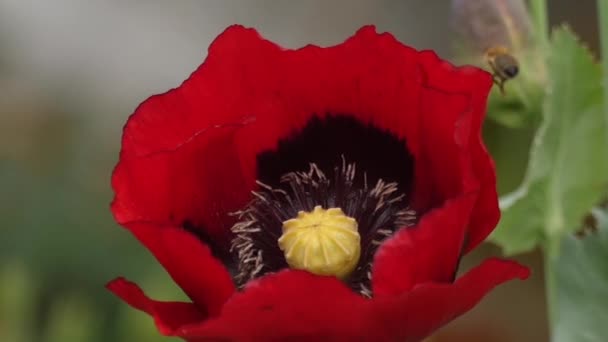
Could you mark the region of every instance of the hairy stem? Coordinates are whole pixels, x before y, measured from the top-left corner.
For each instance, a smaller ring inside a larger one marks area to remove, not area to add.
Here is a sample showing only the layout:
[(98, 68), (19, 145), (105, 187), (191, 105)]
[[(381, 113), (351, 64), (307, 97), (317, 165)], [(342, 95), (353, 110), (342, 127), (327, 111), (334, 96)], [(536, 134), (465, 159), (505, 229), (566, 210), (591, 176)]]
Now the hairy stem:
[(543, 249), (544, 269), (544, 277), (547, 313), (549, 325), (550, 340), (553, 340), (558, 318), (557, 305), (558, 307), (556, 289), (556, 276), (555, 272), (556, 260), (558, 256), (556, 252), (556, 243), (560, 243), (553, 238), (546, 243)]

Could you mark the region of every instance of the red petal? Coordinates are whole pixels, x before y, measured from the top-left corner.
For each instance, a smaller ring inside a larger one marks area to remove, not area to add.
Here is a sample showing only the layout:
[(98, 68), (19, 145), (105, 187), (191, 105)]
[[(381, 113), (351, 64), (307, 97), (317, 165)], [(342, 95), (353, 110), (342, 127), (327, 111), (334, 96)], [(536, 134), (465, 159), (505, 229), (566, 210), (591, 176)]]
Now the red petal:
[(235, 151), (234, 133), (240, 128), (255, 121), (254, 114), (262, 109), (253, 103), (255, 98), (267, 98), (273, 93), (270, 87), (265, 85), (272, 79), (274, 56), (280, 50), (274, 44), (261, 40), (256, 32), (239, 27), (232, 27), (212, 44), (206, 62), (181, 86), (162, 95), (153, 96), (140, 105), (130, 118), (124, 130), (120, 160), (113, 175), (113, 186), (116, 193), (112, 208), (117, 221), (123, 225), (133, 221), (145, 221), (178, 226), (188, 221), (214, 239), (223, 239), (225, 243), (232, 220), (227, 214), (242, 207), (249, 200), (250, 190), (254, 187), (255, 173), (243, 173), (239, 156)]
[(106, 287), (117, 296), (136, 309), (143, 311), (154, 317), (155, 322), (158, 329), (163, 335), (173, 335), (181, 327), (203, 321), (206, 315), (200, 312), (198, 308), (192, 303), (176, 302), (163, 302), (153, 300), (146, 296), (142, 290), (135, 284), (123, 278), (118, 278), (108, 283)]
[[(485, 195), (493, 184), (486, 154), (480, 152), (479, 132), (485, 97), (491, 85), (490, 75), (478, 69), (453, 67), (429, 53), (420, 53), (400, 43), (389, 34), (377, 34), (373, 27), (366, 27), (342, 44), (327, 48), (310, 46), (297, 50), (284, 50), (260, 37), (255, 31), (236, 26), (227, 30), (211, 46), (207, 60), (182, 86), (163, 95), (152, 97), (139, 107), (126, 125), (120, 162), (115, 172), (113, 182), (116, 193), (113, 210), (118, 221), (122, 224), (138, 219), (179, 226), (187, 219), (214, 237), (224, 235), (232, 222), (227, 213), (238, 209), (248, 200), (256, 175), (256, 156), (262, 151), (275, 148), (278, 141), (302, 129), (311, 116), (329, 113), (353, 115), (363, 123), (371, 123), (405, 139), (416, 164), (413, 200), (419, 209), (424, 210), (441, 205), (444, 201), (478, 186), (481, 178)], [(474, 215), (474, 242), (496, 222), (486, 222), (486, 214)], [(490, 196), (484, 195), (486, 202), (492, 203)]]
[(159, 227), (144, 223), (132, 223), (128, 226), (135, 236), (149, 249), (168, 272), (174, 280), (203, 312), (209, 316), (217, 315), (225, 301), (232, 295), (235, 289), (229, 273), (221, 263), (211, 255), (208, 247), (203, 244), (193, 235), (181, 229), (172, 227)]
[(515, 278), (526, 278), (529, 274), (527, 269), (513, 262), (491, 259), (471, 271), (453, 284), (428, 284), (422, 285), (401, 296), (367, 300), (354, 293), (334, 278), (316, 276), (302, 271), (286, 271), (263, 278), (249, 286), (246, 291), (233, 297), (225, 306), (220, 317), (201, 324), (188, 326), (180, 330), (179, 335), (190, 341), (210, 339), (225, 339), (241, 341), (304, 340), (344, 341), (355, 340), (392, 341), (419, 341), (450, 321), (469, 310), (488, 292), (497, 285)]
[(400, 230), (397, 234), (382, 244), (376, 254), (373, 266), (373, 292), (376, 297), (387, 295), (398, 295), (408, 291), (418, 284), (432, 282), (443, 283), (452, 282), (462, 251), (466, 227), (476, 196), (469, 195), (458, 199), (449, 201), (444, 207), (434, 210), (425, 215), (415, 227)]
[[(217, 242), (227, 240), (227, 231), (223, 228), (230, 225), (232, 220), (226, 214), (236, 210), (248, 199), (249, 194), (247, 181), (241, 173), (238, 157), (234, 150), (233, 136), (235, 128), (231, 127), (210, 129), (199, 133), (178, 148), (171, 150), (160, 150), (155, 153), (138, 156), (133, 156), (123, 153), (113, 175), (113, 185), (116, 195), (111, 207), (118, 222), (124, 225), (138, 221), (153, 222), (157, 224), (180, 226), (187, 222), (202, 230)], [(254, 178), (250, 177), (249, 182), (253, 182)]]
[(497, 224), (500, 216), (497, 197), (495, 168), (494, 164), (483, 143), (481, 134), (482, 124), (486, 110), (487, 95), (492, 85), (491, 75), (474, 67), (462, 67), (458, 68), (438, 58), (433, 52), (428, 51), (422, 53), (425, 57), (420, 59), (428, 76), (427, 81), (428, 87), (452, 94), (461, 93), (467, 96), (468, 108), (456, 122), (454, 135), (457, 143), (467, 155), (472, 169), (473, 178), (464, 178), (466, 183), (465, 188), (479, 190), (479, 197), (471, 218), (468, 230), (466, 252), (470, 251), (485, 239)]
[(372, 321), (368, 320), (366, 307), (368, 303), (365, 299), (354, 293), (335, 278), (316, 276), (307, 272), (287, 270), (276, 274), (267, 276), (249, 284), (244, 292), (236, 295), (226, 304), (220, 317), (197, 326), (184, 327), (179, 334), (190, 341), (210, 339), (242, 341), (270, 341), (295, 340), (310, 341), (319, 340), (328, 341), (341, 340), (346, 341), (366, 337), (381, 340), (378, 329), (371, 326)]
[(402, 295), (399, 299), (394, 297), (379, 299), (375, 308), (374, 317), (383, 323), (387, 333), (395, 340), (407, 342), (419, 341), (431, 334), (454, 319), (470, 310), (489, 292), (498, 285), (517, 278), (524, 280), (529, 276), (529, 269), (514, 262), (492, 258), (487, 260), (458, 279), (454, 284), (427, 284), (418, 286), (412, 292)]
[[(113, 176), (113, 184), (116, 194), (112, 207), (116, 219), (135, 233), (150, 249), (196, 304), (216, 313), (233, 290), (226, 271), (193, 236), (174, 228), (164, 231), (162, 226), (179, 227), (187, 220), (213, 238), (226, 240), (231, 222), (228, 213), (240, 208), (248, 201), (256, 176), (256, 156), (262, 151), (275, 148), (278, 141), (299, 131), (313, 115), (348, 114), (404, 138), (415, 160), (414, 206), (423, 211), (442, 206), (447, 201), (472, 192), (480, 192), (471, 217), (468, 249), (479, 242), (495, 225), (498, 215), (492, 164), (479, 138), (486, 96), (492, 82), (489, 74), (475, 68), (455, 68), (427, 52), (420, 53), (399, 43), (389, 34), (376, 34), (372, 27), (363, 28), (343, 44), (329, 48), (309, 46), (296, 51), (284, 50), (260, 38), (255, 31), (233, 26), (214, 42), (205, 63), (179, 88), (149, 99), (138, 108), (125, 127), (121, 157)], [(415, 277), (387, 280), (386, 294), (412, 287), (412, 283), (436, 278), (444, 279), (454, 260), (454, 246), (461, 245), (464, 232), (457, 228), (447, 257), (441, 260), (431, 255), (417, 254), (424, 263), (443, 265), (435, 271), (425, 271)], [(181, 243), (170, 243), (173, 233), (189, 247), (184, 252)], [(397, 254), (387, 259), (387, 266), (404, 257)]]

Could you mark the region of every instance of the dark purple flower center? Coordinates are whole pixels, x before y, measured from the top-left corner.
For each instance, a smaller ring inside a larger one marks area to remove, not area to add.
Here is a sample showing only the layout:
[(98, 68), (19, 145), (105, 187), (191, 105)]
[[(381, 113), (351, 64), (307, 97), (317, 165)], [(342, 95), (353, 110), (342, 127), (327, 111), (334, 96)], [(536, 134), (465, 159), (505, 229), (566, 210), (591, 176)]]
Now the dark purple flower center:
[(284, 254), (279, 247), (277, 241), (282, 234), (283, 222), (297, 216), (300, 211), (312, 211), (315, 206), (326, 208), (341, 208), (346, 215), (356, 219), (361, 240), (361, 256), (357, 265), (346, 281), (349, 286), (364, 295), (370, 296), (371, 266), (375, 252), (382, 241), (401, 228), (412, 226), (417, 221), (417, 215), (409, 206), (407, 195), (411, 188), (413, 169), (413, 159), (405, 147), (405, 143), (387, 132), (363, 124), (352, 118), (341, 116), (330, 116), (323, 119), (315, 118), (299, 133), (292, 138), (280, 142), (276, 151), (262, 153), (258, 158), (258, 190), (254, 192), (252, 201), (243, 209), (233, 214), (238, 217), (238, 222), (231, 228), (235, 236), (232, 241), (231, 250), (236, 260), (236, 281), (239, 286), (256, 277), (288, 267)]

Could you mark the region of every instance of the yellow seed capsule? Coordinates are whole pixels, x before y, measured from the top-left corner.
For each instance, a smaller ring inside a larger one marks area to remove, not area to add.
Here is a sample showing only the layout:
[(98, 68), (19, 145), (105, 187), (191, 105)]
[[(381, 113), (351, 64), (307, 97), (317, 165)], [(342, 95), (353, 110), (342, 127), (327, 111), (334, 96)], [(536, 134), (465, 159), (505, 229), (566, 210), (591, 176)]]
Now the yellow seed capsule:
[(278, 240), (279, 247), (284, 253), (286, 260), (290, 267), (297, 269), (302, 269), (318, 275), (335, 276), (342, 279), (348, 277), (359, 261), (361, 249), (360, 244), (360, 236), (358, 232), (356, 220), (348, 216), (339, 208), (324, 209), (320, 206), (316, 206), (312, 212), (300, 211), (297, 217), (283, 222), (283, 234)]

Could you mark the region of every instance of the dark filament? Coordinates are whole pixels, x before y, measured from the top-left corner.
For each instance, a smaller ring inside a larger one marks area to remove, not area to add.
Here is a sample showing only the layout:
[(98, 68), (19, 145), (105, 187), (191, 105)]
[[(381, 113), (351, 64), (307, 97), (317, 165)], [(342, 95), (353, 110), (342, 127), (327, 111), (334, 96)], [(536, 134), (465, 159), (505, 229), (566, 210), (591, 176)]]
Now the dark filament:
[(310, 163), (308, 172), (290, 172), (281, 177), (279, 187), (272, 187), (258, 181), (259, 191), (253, 192), (254, 198), (245, 209), (234, 213), (240, 220), (231, 228), (235, 236), (231, 244), (231, 250), (235, 256), (238, 266), (236, 278), (237, 284), (241, 287), (248, 281), (268, 273), (275, 272), (288, 267), (277, 241), (282, 234), (282, 225), (284, 221), (294, 218), (301, 211), (312, 211), (315, 206), (319, 205), (326, 209), (337, 207), (342, 209), (344, 213), (357, 221), (359, 233), (361, 237), (361, 256), (358, 264), (346, 282), (350, 287), (364, 295), (370, 297), (371, 265), (375, 252), (383, 240), (391, 236), (399, 229), (411, 226), (416, 223), (416, 214), (408, 205), (405, 194), (401, 192), (396, 182), (386, 182), (378, 178), (373, 185), (368, 184), (367, 173), (357, 176), (355, 164), (347, 164), (343, 156), (341, 164), (333, 169), (333, 180), (328, 179), (315, 163)]

